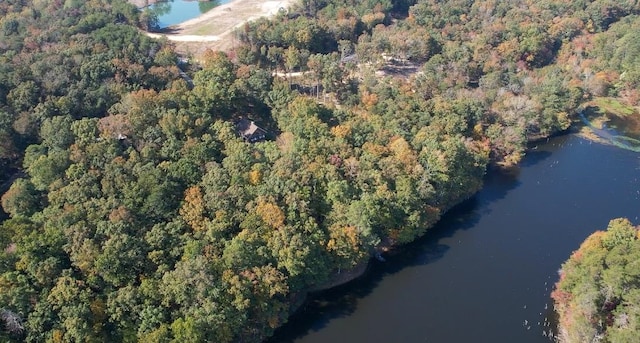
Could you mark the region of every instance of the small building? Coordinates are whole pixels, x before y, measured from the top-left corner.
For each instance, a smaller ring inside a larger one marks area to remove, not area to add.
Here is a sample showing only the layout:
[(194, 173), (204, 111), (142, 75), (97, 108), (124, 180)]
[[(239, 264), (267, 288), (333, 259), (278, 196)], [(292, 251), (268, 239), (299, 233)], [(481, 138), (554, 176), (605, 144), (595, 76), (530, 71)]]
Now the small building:
[(236, 121), (235, 125), (239, 135), (246, 141), (252, 143), (266, 140), (267, 131), (259, 127), (255, 122), (245, 118)]

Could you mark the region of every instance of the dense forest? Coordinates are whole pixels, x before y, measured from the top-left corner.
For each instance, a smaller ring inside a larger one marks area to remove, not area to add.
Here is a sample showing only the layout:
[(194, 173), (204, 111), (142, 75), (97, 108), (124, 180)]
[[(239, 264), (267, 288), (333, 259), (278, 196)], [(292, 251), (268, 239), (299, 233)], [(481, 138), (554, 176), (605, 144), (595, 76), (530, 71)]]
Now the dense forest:
[(640, 332), (640, 231), (626, 219), (615, 219), (610, 222), (606, 231), (599, 231), (588, 237), (563, 266), (560, 273), (561, 278), (552, 294), (555, 302), (555, 308), (560, 317), (559, 338), (562, 343), (581, 342), (637, 342)]
[[(448, 208), (475, 194), (489, 165), (512, 166), (523, 157), (527, 141), (568, 129), (580, 105), (595, 97), (610, 97), (635, 107), (640, 99), (640, 42), (636, 37), (640, 24), (640, 6), (636, 1), (492, 0), (372, 0), (366, 1), (306, 0), (273, 18), (249, 22), (236, 32), (241, 45), (228, 52), (209, 52), (194, 61), (179, 59), (169, 42), (149, 39), (141, 30), (154, 20), (123, 0), (5, 0), (0, 3), (0, 176), (11, 185), (1, 199), (8, 217), (0, 226), (0, 340), (14, 342), (257, 342), (272, 334), (310, 290), (325, 287), (343, 272), (366, 263), (372, 255), (420, 237)], [(252, 120), (265, 131), (265, 139), (248, 139), (238, 127)]]

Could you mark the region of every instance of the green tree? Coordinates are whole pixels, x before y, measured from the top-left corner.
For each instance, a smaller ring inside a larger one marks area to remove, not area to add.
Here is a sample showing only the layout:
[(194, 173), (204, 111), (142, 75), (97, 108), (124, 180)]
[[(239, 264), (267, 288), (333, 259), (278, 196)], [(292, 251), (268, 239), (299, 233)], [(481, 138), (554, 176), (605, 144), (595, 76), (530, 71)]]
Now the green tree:
[(2, 195), (2, 206), (5, 212), (9, 213), (13, 217), (21, 216), (28, 217), (39, 210), (41, 206), (40, 204), (41, 200), (39, 195), (34, 186), (29, 180), (20, 178), (15, 181), (14, 182), (6, 193)]
[(41, 125), (40, 134), (42, 141), (42, 145), (50, 149), (67, 149), (74, 141), (74, 136), (72, 130), (72, 118), (69, 116), (56, 116), (54, 117), (45, 119)]

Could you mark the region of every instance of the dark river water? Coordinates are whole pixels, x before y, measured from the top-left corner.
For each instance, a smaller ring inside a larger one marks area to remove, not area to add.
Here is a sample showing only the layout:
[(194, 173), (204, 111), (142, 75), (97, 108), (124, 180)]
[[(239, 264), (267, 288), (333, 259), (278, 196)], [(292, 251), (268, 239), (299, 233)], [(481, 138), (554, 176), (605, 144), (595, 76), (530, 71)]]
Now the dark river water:
[(605, 229), (611, 218), (626, 217), (636, 224), (640, 224), (640, 154), (615, 147), (593, 143), (572, 134), (551, 139), (530, 151), (518, 170), (510, 174), (493, 172), (487, 176), (484, 188), (473, 198), (448, 212), (440, 223), (422, 239), (394, 254), (386, 255), (387, 262), (373, 261), (366, 275), (352, 283), (316, 296), (268, 342), (297, 342), (304, 343), (329, 342), (549, 342), (548, 332), (555, 330), (550, 292), (557, 279), (560, 266), (588, 235), (597, 230)]

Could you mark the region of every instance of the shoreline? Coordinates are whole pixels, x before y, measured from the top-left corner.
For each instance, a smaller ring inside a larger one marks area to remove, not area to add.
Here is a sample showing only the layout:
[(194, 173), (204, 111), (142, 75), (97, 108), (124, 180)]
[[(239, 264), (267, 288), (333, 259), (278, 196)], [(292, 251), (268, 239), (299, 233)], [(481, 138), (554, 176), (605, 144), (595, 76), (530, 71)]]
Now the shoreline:
[(245, 20), (252, 20), (261, 17), (275, 15), (280, 8), (288, 9), (294, 1), (292, 0), (232, 0), (228, 2), (215, 7), (199, 16), (169, 27), (171, 29), (175, 29), (179, 31), (191, 29), (190, 28), (222, 15), (227, 15), (236, 10), (242, 9), (248, 6), (259, 6), (260, 10), (253, 16), (256, 18), (250, 18)]
[(270, 17), (275, 15), (282, 9), (289, 9), (300, 0), (233, 0), (227, 3), (217, 6), (199, 16), (178, 24), (170, 26), (157, 33), (145, 32), (147, 36), (154, 38), (165, 38), (175, 43), (177, 52), (188, 54), (199, 55), (208, 49), (225, 51), (232, 49), (235, 45), (234, 38), (232, 34), (235, 29), (250, 21), (264, 17)]

